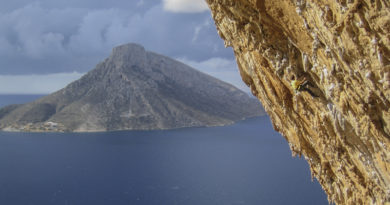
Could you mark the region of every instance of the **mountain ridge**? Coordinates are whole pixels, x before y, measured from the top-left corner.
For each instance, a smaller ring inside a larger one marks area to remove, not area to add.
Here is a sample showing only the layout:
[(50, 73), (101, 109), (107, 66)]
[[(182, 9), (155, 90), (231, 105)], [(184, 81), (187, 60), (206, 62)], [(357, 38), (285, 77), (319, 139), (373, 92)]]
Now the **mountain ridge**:
[(255, 99), (251, 99), (242, 91), (228, 84), (194, 69), (182, 63), (159, 54), (145, 50), (142, 46), (135, 44), (126, 44), (114, 48), (110, 56), (78, 80), (71, 83), (64, 88), (50, 95), (41, 98), (33, 102), (18, 106), (13, 105), (0, 109), (0, 129), (14, 131), (71, 131), (82, 132), (89, 131), (132, 130), (169, 129), (196, 126), (212, 126), (230, 124), (236, 121), (261, 114), (258, 108), (262, 106)]

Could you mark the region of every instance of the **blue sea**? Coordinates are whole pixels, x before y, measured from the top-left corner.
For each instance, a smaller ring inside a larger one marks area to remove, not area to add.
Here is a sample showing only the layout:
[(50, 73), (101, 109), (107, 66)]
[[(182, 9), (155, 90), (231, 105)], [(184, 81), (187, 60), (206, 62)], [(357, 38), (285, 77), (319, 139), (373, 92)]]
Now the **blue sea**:
[[(281, 135), (274, 131), (268, 117), (264, 116), (245, 120), (230, 126), (206, 128), (190, 128), (162, 131), (125, 131), (98, 133), (18, 133), (0, 132), (0, 204), (9, 205), (182, 205), (298, 205), (328, 205), (327, 198), (317, 181), (312, 182), (308, 165), (305, 160), (292, 157), (287, 142)], [(0, 107), (12, 103), (21, 103), (33, 100), (41, 96), (22, 96), (2, 95), (0, 99)]]

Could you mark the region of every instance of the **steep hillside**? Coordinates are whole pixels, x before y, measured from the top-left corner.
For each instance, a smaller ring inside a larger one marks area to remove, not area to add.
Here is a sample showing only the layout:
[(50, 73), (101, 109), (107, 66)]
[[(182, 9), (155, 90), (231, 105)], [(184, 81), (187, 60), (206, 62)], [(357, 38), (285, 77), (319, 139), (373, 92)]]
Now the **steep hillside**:
[[(267, 0), (207, 0), (210, 7), (220, 36), (224, 39), (226, 46), (231, 46), (235, 53), (243, 81), (250, 87), (253, 93), (261, 101), (272, 120), (275, 129), (284, 135), (289, 143), (294, 154), (303, 155), (310, 165), (312, 174), (317, 178), (328, 195), (330, 201), (340, 204), (390, 204), (390, 46), (390, 2), (386, 0)], [(303, 90), (296, 92), (291, 85), (292, 80), (306, 78), (311, 85), (307, 87), (311, 92)]]
[(213, 126), (230, 124), (236, 121), (249, 117), (257, 116), (262, 114), (261, 105), (256, 99), (250, 98), (247, 94), (231, 85), (204, 74), (184, 64), (164, 56), (151, 52), (145, 51), (143, 47), (135, 44), (126, 44), (113, 49), (112, 55), (80, 79), (70, 84), (66, 88), (31, 103), (19, 106), (11, 105), (0, 110), (0, 128), (4, 130), (23, 131), (90, 131), (167, 129), (196, 126)]

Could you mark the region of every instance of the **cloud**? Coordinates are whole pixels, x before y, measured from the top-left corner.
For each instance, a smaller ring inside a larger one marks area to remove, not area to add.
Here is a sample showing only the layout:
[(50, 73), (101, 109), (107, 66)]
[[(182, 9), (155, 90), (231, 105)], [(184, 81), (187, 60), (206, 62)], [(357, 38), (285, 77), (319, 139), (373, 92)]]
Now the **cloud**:
[[(213, 57), (232, 57), (232, 51), (224, 48), (223, 42), (218, 35), (209, 12), (185, 14), (164, 11), (163, 1), (158, 1), (153, 4), (149, 1), (134, 0), (131, 8), (126, 7), (106, 8), (94, 4), (95, 8), (85, 8), (85, 5), (75, 1), (58, 0), (58, 5), (67, 5), (63, 8), (59, 7), (47, 6), (52, 1), (40, 0), (40, 3), (29, 4), (14, 10), (0, 12), (0, 74), (22, 74), (72, 72), (72, 71), (85, 72), (92, 69), (96, 64), (108, 56), (112, 48), (121, 44), (132, 42), (141, 44), (148, 50), (172, 57), (184, 56), (189, 59), (200, 61)], [(71, 7), (68, 2), (72, 2), (81, 8)], [(183, 1), (179, 5), (189, 5), (194, 4)], [(137, 4), (142, 6), (138, 10)]]
[(122, 44), (127, 42), (131, 40), (131, 35), (132, 31), (130, 23), (133, 17), (122, 10), (116, 9), (107, 9), (105, 10), (98, 10), (90, 11), (82, 18), (77, 31), (70, 36), (70, 41), (68, 46), (73, 52), (78, 53), (86, 54), (91, 51), (94, 53), (96, 52), (100, 52), (103, 50), (110, 50), (116, 44)]
[(76, 72), (71, 73), (61, 73), (42, 75), (0, 75), (0, 94), (48, 94), (56, 91), (64, 87), (71, 82), (80, 78), (84, 74)]
[(0, 68), (0, 74), (15, 74), (50, 73), (67, 72), (75, 70), (83, 72), (91, 69), (109, 53), (114, 46), (132, 41), (132, 26), (128, 23), (132, 18), (136, 19), (135, 15), (123, 9), (103, 9), (65, 8), (60, 9), (52, 8), (43, 8), (39, 3), (33, 3), (9, 12), (4, 12), (0, 13)]
[(205, 1), (206, 0), (163, 0), (164, 5), (164, 9), (167, 11), (181, 13), (197, 13), (206, 11), (209, 9)]
[[(70, 8), (85, 8), (94, 10), (95, 9), (123, 8), (126, 8), (127, 11), (131, 13), (135, 11), (135, 10), (140, 11), (140, 9), (144, 11), (142, 7), (149, 7), (157, 4), (161, 2), (161, 0), (117, 0), (113, 1), (99, 0), (17, 0), (13, 1), (3, 1), (0, 8), (0, 12), (5, 12), (16, 9), (24, 7), (26, 5), (31, 4), (31, 2), (38, 2), (40, 6), (50, 9), (57, 8), (55, 9)], [(137, 4), (143, 4), (139, 7), (137, 7)]]
[(200, 71), (210, 75), (219, 79), (223, 81), (227, 82), (244, 91), (248, 93), (251, 91), (245, 84), (242, 80), (235, 60), (233, 59), (220, 58), (216, 57), (217, 58), (211, 58), (207, 60), (198, 62), (199, 61), (194, 61), (183, 58), (178, 58), (177, 60), (186, 64)]

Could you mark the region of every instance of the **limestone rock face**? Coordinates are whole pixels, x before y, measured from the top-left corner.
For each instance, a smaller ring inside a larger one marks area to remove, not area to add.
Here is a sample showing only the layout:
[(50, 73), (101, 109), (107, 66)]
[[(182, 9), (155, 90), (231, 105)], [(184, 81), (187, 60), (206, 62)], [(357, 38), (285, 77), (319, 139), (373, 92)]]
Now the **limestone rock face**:
[(77, 132), (117, 130), (139, 130), (168, 129), (199, 126), (217, 126), (229, 124), (250, 117), (258, 116), (263, 114), (260, 102), (233, 86), (196, 70), (184, 64), (167, 57), (145, 50), (142, 46), (135, 44), (127, 44), (114, 48), (110, 56), (81, 78), (55, 93), (44, 97), (33, 102), (22, 105), (11, 105), (0, 109), (0, 129), (12, 131), (73, 131)]
[[(226, 45), (233, 48), (243, 81), (250, 87), (254, 95), (259, 98), (272, 120), (275, 129), (281, 133), (288, 141), (294, 154), (304, 155), (310, 165), (312, 174), (317, 178), (331, 201), (340, 204), (390, 204), (390, 47), (390, 2), (386, 0), (261, 0), (207, 0), (220, 35), (224, 40)], [(290, 84), (292, 78), (306, 78), (313, 85), (310, 89), (320, 97), (313, 97), (306, 91), (295, 93)]]

